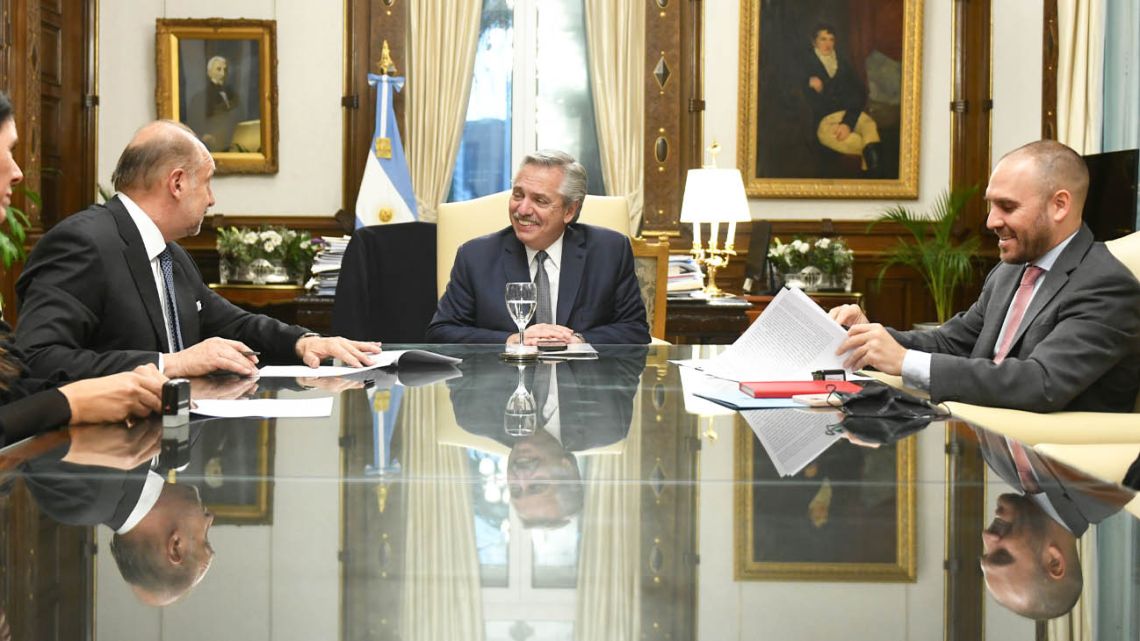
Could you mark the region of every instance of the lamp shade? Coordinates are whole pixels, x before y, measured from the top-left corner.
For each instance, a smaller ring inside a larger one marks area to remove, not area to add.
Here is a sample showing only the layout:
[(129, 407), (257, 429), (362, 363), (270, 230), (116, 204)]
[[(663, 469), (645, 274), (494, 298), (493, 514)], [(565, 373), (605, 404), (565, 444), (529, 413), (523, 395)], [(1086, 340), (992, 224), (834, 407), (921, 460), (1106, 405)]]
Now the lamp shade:
[(680, 222), (685, 223), (720, 222), (747, 222), (751, 220), (747, 199), (741, 175), (738, 169), (703, 168), (688, 170), (683, 198)]

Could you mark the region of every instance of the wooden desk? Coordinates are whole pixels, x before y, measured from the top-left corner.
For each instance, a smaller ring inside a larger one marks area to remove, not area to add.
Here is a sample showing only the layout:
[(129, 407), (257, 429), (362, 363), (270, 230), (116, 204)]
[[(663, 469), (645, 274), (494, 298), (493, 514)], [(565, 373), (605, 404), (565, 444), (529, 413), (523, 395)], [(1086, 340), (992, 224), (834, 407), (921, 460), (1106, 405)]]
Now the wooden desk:
[(333, 297), (308, 295), (303, 287), (294, 285), (279, 285), (219, 284), (213, 283), (208, 286), (220, 295), (236, 305), (248, 311), (267, 315), (286, 323), (300, 325), (325, 335), (331, 334), (331, 326)]
[[(748, 304), (735, 306), (710, 304), (701, 299), (670, 300), (667, 303), (665, 339), (674, 344), (729, 344), (736, 340), (770, 303), (775, 296), (749, 296), (737, 299)], [(844, 304), (862, 304), (863, 294), (858, 292), (810, 292), (808, 296), (825, 309)]]

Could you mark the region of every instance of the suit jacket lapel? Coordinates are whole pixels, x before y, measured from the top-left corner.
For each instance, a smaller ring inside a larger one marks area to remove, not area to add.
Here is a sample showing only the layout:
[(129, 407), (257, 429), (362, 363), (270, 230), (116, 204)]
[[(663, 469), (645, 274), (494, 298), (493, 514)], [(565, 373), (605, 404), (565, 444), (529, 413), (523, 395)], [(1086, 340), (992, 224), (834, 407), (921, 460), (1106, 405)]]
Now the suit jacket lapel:
[(988, 303), (985, 317), (988, 322), (984, 324), (982, 332), (977, 341), (972, 356), (978, 357), (992, 358), (1000, 331), (1019, 284), (1021, 271), (1009, 265), (1009, 269), (1004, 269), (999, 281), (995, 282), (993, 294)]
[(154, 275), (140, 233), (126, 210), (117, 197), (109, 201), (107, 207), (112, 214), (124, 244), (123, 254), (138, 293), (145, 309), (158, 345), (167, 345), (167, 336)]
[(508, 228), (503, 232), (502, 244), (504, 252), (503, 266), (505, 282), (527, 282), (531, 281), (525, 248), (514, 234), (513, 229)]
[(175, 300), (178, 311), (182, 342), (184, 347), (189, 347), (199, 342), (200, 338), (198, 334), (197, 303), (193, 294), (195, 290), (192, 279), (197, 276), (196, 272), (190, 273), (185, 269), (180, 261), (176, 259), (173, 262), (173, 275), (175, 294)]
[(575, 306), (582, 279), (585, 264), (586, 248), (586, 242), (585, 233), (575, 225), (567, 227), (563, 238), (562, 263), (559, 267), (559, 289), (557, 309), (555, 322), (559, 325), (568, 326), (570, 315)]
[(1077, 267), (1092, 244), (1093, 240), (1091, 231), (1083, 224), (1079, 231), (1062, 252), (1053, 266), (1044, 276), (1044, 280), (1033, 297), (1011, 343), (1011, 351), (1037, 316), (1065, 285), (1069, 279), (1069, 274)]

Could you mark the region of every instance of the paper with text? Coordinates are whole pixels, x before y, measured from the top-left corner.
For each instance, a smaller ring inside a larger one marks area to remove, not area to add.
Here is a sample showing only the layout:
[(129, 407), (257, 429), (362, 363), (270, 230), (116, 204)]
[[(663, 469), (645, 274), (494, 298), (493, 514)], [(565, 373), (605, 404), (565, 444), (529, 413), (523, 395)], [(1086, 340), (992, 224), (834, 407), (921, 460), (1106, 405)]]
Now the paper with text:
[(426, 364), (430, 365), (447, 364), (452, 365), (460, 363), (462, 359), (443, 355), (424, 350), (387, 350), (371, 357), (374, 361), (372, 365), (358, 368), (342, 366), (321, 366), (314, 369), (304, 365), (286, 366), (263, 366), (259, 371), (260, 377), (329, 377), (346, 376), (378, 368), (389, 367), (393, 365), (403, 365)]
[(713, 359), (703, 370), (710, 374), (735, 381), (811, 380), (811, 371), (825, 369), (843, 369), (843, 357), (834, 353), (846, 337), (846, 331), (804, 293), (798, 289), (783, 289), (772, 301), (761, 315), (732, 346)]
[(789, 409), (777, 410), (750, 410), (741, 412), (770, 458), (776, 470), (782, 477), (791, 476), (800, 471), (841, 438), (838, 430), (830, 428), (842, 421), (842, 414), (837, 412)]
[(226, 418), (255, 417), (270, 418), (316, 418), (331, 416), (334, 398), (330, 397), (324, 398), (280, 399), (197, 400), (193, 402), (192, 413), (197, 415)]

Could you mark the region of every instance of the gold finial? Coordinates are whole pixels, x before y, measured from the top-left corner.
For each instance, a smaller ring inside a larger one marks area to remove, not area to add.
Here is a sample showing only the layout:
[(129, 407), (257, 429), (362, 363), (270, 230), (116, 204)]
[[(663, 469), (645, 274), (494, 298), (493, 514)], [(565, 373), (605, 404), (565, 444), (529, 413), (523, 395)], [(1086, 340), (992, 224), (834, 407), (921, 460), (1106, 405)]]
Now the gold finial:
[(719, 142), (715, 141), (707, 148), (707, 153), (710, 158), (710, 162), (704, 166), (707, 168), (715, 168), (717, 165), (717, 157), (721, 151), (721, 147)]
[(388, 41), (384, 40), (382, 44), (382, 50), (380, 60), (378, 64), (379, 68), (379, 73), (394, 76), (398, 73), (391, 55)]

